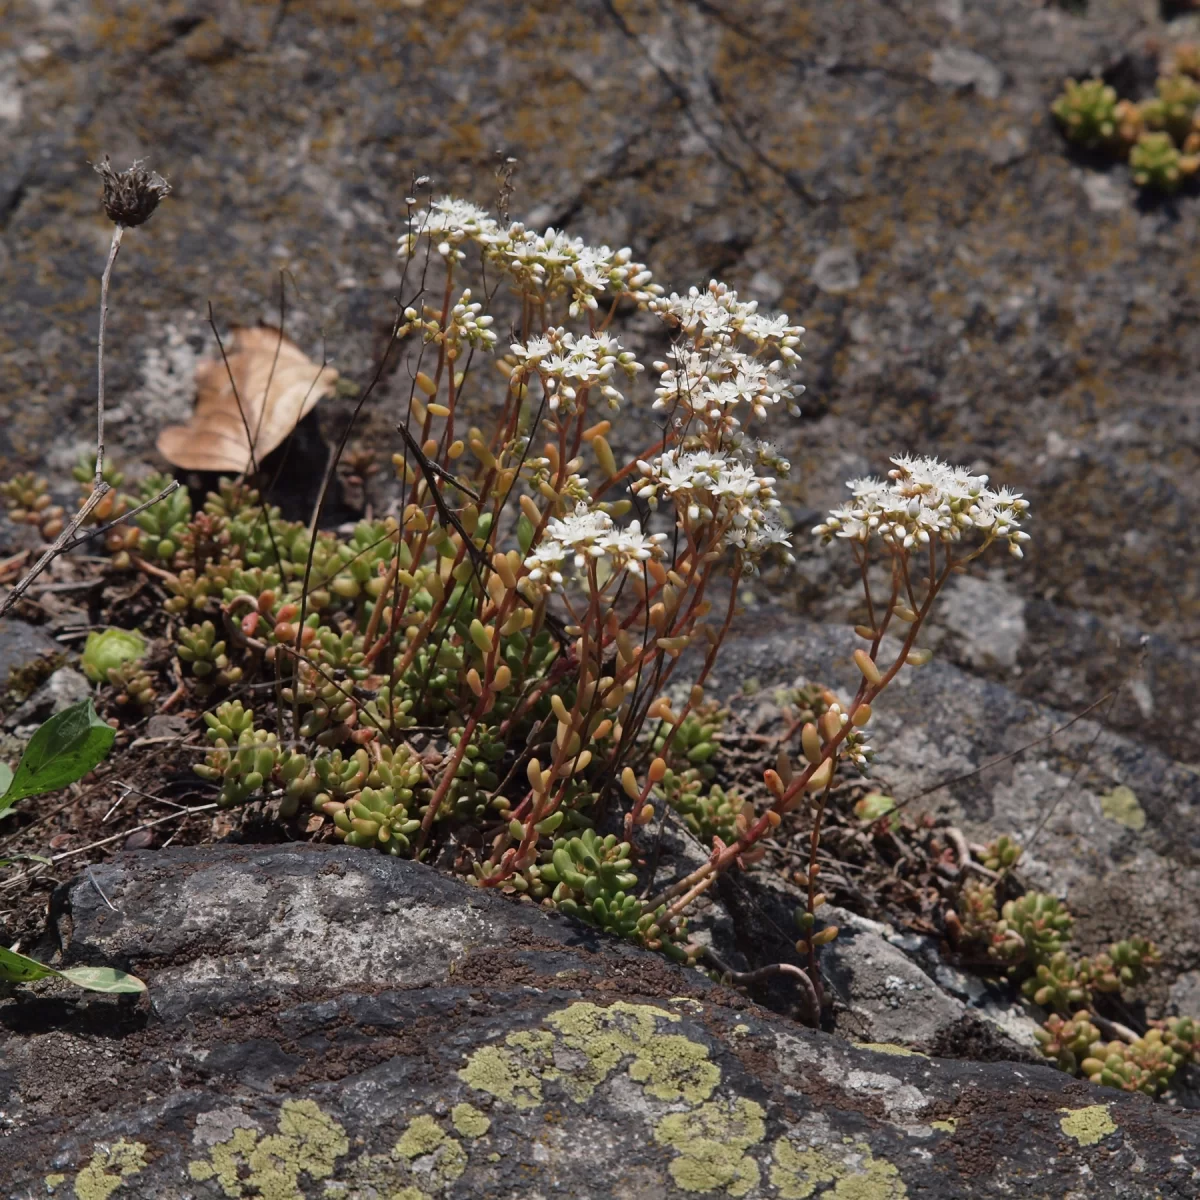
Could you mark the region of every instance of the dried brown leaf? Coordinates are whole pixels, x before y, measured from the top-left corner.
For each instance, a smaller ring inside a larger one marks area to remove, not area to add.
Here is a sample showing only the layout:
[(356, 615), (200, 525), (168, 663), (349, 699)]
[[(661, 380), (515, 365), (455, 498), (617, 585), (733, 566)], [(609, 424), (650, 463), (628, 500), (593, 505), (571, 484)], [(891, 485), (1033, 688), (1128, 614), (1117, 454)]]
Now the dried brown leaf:
[(157, 440), (158, 451), (173, 465), (183, 469), (240, 473), (252, 467), (249, 432), (253, 439), (253, 460), (259, 462), (282, 442), (319, 400), (333, 392), (338, 376), (333, 367), (320, 367), (276, 328), (263, 326), (232, 329), (227, 345), (228, 369), (220, 357), (199, 363), (195, 376), (197, 392), (195, 408), (189, 423), (162, 429)]

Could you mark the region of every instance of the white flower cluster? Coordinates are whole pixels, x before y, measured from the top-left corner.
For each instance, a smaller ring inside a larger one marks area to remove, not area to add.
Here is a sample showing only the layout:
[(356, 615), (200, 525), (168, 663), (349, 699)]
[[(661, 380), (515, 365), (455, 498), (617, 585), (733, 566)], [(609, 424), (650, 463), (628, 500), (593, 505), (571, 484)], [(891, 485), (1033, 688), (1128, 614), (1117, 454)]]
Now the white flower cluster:
[(1030, 537), (1019, 527), (1030, 506), (1021, 496), (1006, 489), (989, 490), (987, 475), (972, 476), (965, 468), (954, 467), (930, 457), (899, 456), (891, 460), (894, 465), (887, 482), (871, 478), (848, 481), (854, 499), (845, 507), (833, 510), (826, 521), (812, 529), (826, 544), (836, 536), (864, 543), (878, 535), (888, 546), (906, 550), (929, 544), (933, 538), (949, 545), (975, 530), (984, 535), (985, 545), (1004, 539), (1015, 558), (1024, 556), (1020, 545)]
[(738, 547), (754, 559), (772, 546), (789, 546), (789, 537), (777, 518), (780, 502), (774, 491), (775, 477), (756, 475), (753, 466), (734, 451), (670, 450), (651, 461), (637, 461), (642, 478), (632, 483), (632, 490), (655, 508), (661, 494), (672, 499), (682, 527), (715, 521), (724, 527), (720, 545)]
[(583, 571), (591, 560), (606, 559), (613, 575), (620, 569), (635, 569), (645, 560), (662, 557), (667, 534), (645, 534), (637, 520), (623, 528), (617, 527), (608, 513), (579, 502), (573, 515), (549, 521), (542, 540), (525, 561), (529, 579), (538, 585), (560, 587), (564, 582), (564, 566), (571, 557), (577, 570)]
[(455, 347), (465, 343), (487, 352), (493, 349), (497, 340), (497, 335), (491, 328), (494, 318), (482, 312), (482, 303), (472, 300), (472, 291), (465, 288), (459, 299), (452, 307), (446, 327), (442, 329), (439, 314), (423, 316), (415, 307), (405, 309), (404, 316), (410, 327), (422, 329), (426, 342), (440, 341)]
[(558, 326), (524, 343), (514, 343), (510, 349), (518, 364), (514, 373), (525, 377), (534, 372), (540, 377), (549, 397), (548, 407), (555, 412), (566, 402), (566, 411), (572, 410), (579, 391), (596, 387), (612, 409), (617, 409), (624, 397), (611, 381), (619, 370), (631, 381), (644, 369), (631, 352), (622, 349), (617, 338), (607, 333), (577, 336)]
[(420, 238), (431, 238), (442, 257), (459, 261), (465, 259), (464, 243), (477, 243), (486, 259), (498, 265), (523, 291), (547, 297), (570, 294), (570, 316), (599, 308), (598, 296), (624, 294), (637, 303), (646, 304), (663, 293), (645, 265), (634, 261), (630, 248), (614, 250), (606, 246), (591, 246), (552, 227), (542, 234), (527, 230), (522, 223), (512, 223), (506, 230), (482, 208), (461, 199), (442, 197), (409, 218), (410, 231), (400, 238), (400, 256), (412, 255)]
[(629, 247), (614, 250), (604, 245), (594, 247), (551, 227), (543, 235), (528, 231), (519, 223), (511, 226), (506, 239), (493, 245), (489, 255), (503, 264), (519, 286), (548, 296), (570, 292), (571, 298), (568, 312), (574, 318), (585, 310), (596, 310), (599, 305), (598, 296), (623, 294), (639, 304), (646, 304), (662, 293), (662, 287), (652, 283), (652, 274), (644, 264), (634, 262)]
[[(740, 423), (732, 412), (743, 403), (761, 420), (776, 403), (792, 404), (805, 388), (791, 379), (789, 371), (801, 362), (796, 348), (805, 329), (789, 324), (786, 315), (771, 317), (758, 315), (756, 301), (739, 301), (736, 292), (714, 279), (704, 291), (693, 287), (684, 297), (677, 294), (650, 301), (649, 307), (686, 338), (671, 350), (668, 361), (654, 364), (661, 374), (653, 408), (679, 410), (682, 416), (698, 416), (712, 428), (731, 433)], [(739, 346), (739, 338), (753, 344), (754, 352), (749, 354)]]

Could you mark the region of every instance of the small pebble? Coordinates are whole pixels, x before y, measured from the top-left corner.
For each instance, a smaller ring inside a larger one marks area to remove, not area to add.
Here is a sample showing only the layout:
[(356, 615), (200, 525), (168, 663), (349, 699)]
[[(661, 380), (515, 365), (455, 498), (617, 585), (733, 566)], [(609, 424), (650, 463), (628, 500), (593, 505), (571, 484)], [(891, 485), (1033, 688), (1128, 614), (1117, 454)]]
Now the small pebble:
[(152, 848), (154, 841), (154, 832), (149, 829), (140, 829), (132, 832), (126, 839), (123, 845), (124, 850), (143, 850)]

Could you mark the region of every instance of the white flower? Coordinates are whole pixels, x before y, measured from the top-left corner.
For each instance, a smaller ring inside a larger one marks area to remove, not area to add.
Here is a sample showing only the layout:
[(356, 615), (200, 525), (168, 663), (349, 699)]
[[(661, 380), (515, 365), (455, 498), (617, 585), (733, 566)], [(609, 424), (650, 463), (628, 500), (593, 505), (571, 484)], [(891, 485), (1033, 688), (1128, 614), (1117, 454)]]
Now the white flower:
[(980, 531), (986, 543), (1005, 539), (1014, 555), (1021, 557), (1021, 543), (1030, 539), (1020, 528), (1021, 519), (1028, 513), (1028, 501), (1007, 489), (989, 490), (986, 475), (973, 475), (964, 468), (950, 466), (934, 458), (904, 455), (892, 459), (893, 467), (886, 482), (868, 477), (847, 482), (854, 499), (847, 507), (833, 510), (826, 521), (814, 528), (813, 533), (827, 542), (836, 536), (865, 543), (877, 535), (891, 548), (907, 551), (936, 539), (948, 545), (961, 540), (969, 532)]
[(662, 557), (666, 533), (646, 534), (636, 519), (626, 528), (616, 528), (610, 515), (581, 501), (571, 515), (548, 522), (543, 540), (525, 560), (529, 578), (541, 586), (563, 587), (564, 583), (563, 569), (568, 558), (572, 558), (576, 569), (583, 572), (590, 562), (606, 558), (612, 575), (622, 569), (634, 570), (648, 559)]

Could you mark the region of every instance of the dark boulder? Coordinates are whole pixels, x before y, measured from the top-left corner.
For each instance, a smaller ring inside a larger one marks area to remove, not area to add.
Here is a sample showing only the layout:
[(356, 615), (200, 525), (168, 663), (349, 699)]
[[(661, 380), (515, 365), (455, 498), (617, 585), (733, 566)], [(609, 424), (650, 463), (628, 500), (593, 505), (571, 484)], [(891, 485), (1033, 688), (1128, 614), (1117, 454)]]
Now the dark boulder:
[(802, 1029), (689, 972), (554, 915), (477, 891), (422, 866), (347, 849), (224, 847), (121, 856), (61, 893), (55, 920), (66, 962), (106, 962), (138, 971), (150, 985), (149, 997), (136, 1002), (32, 990), (0, 1003), (4, 1136), (0, 1165), (10, 1196), (145, 1197), (394, 1198), (553, 1195), (648, 1198), (675, 1195), (883, 1200), (987, 1196), (1194, 1197), (1200, 1126), (1194, 1115), (1067, 1079), (1049, 1068), (933, 1059), (885, 1045), (856, 1045)]

